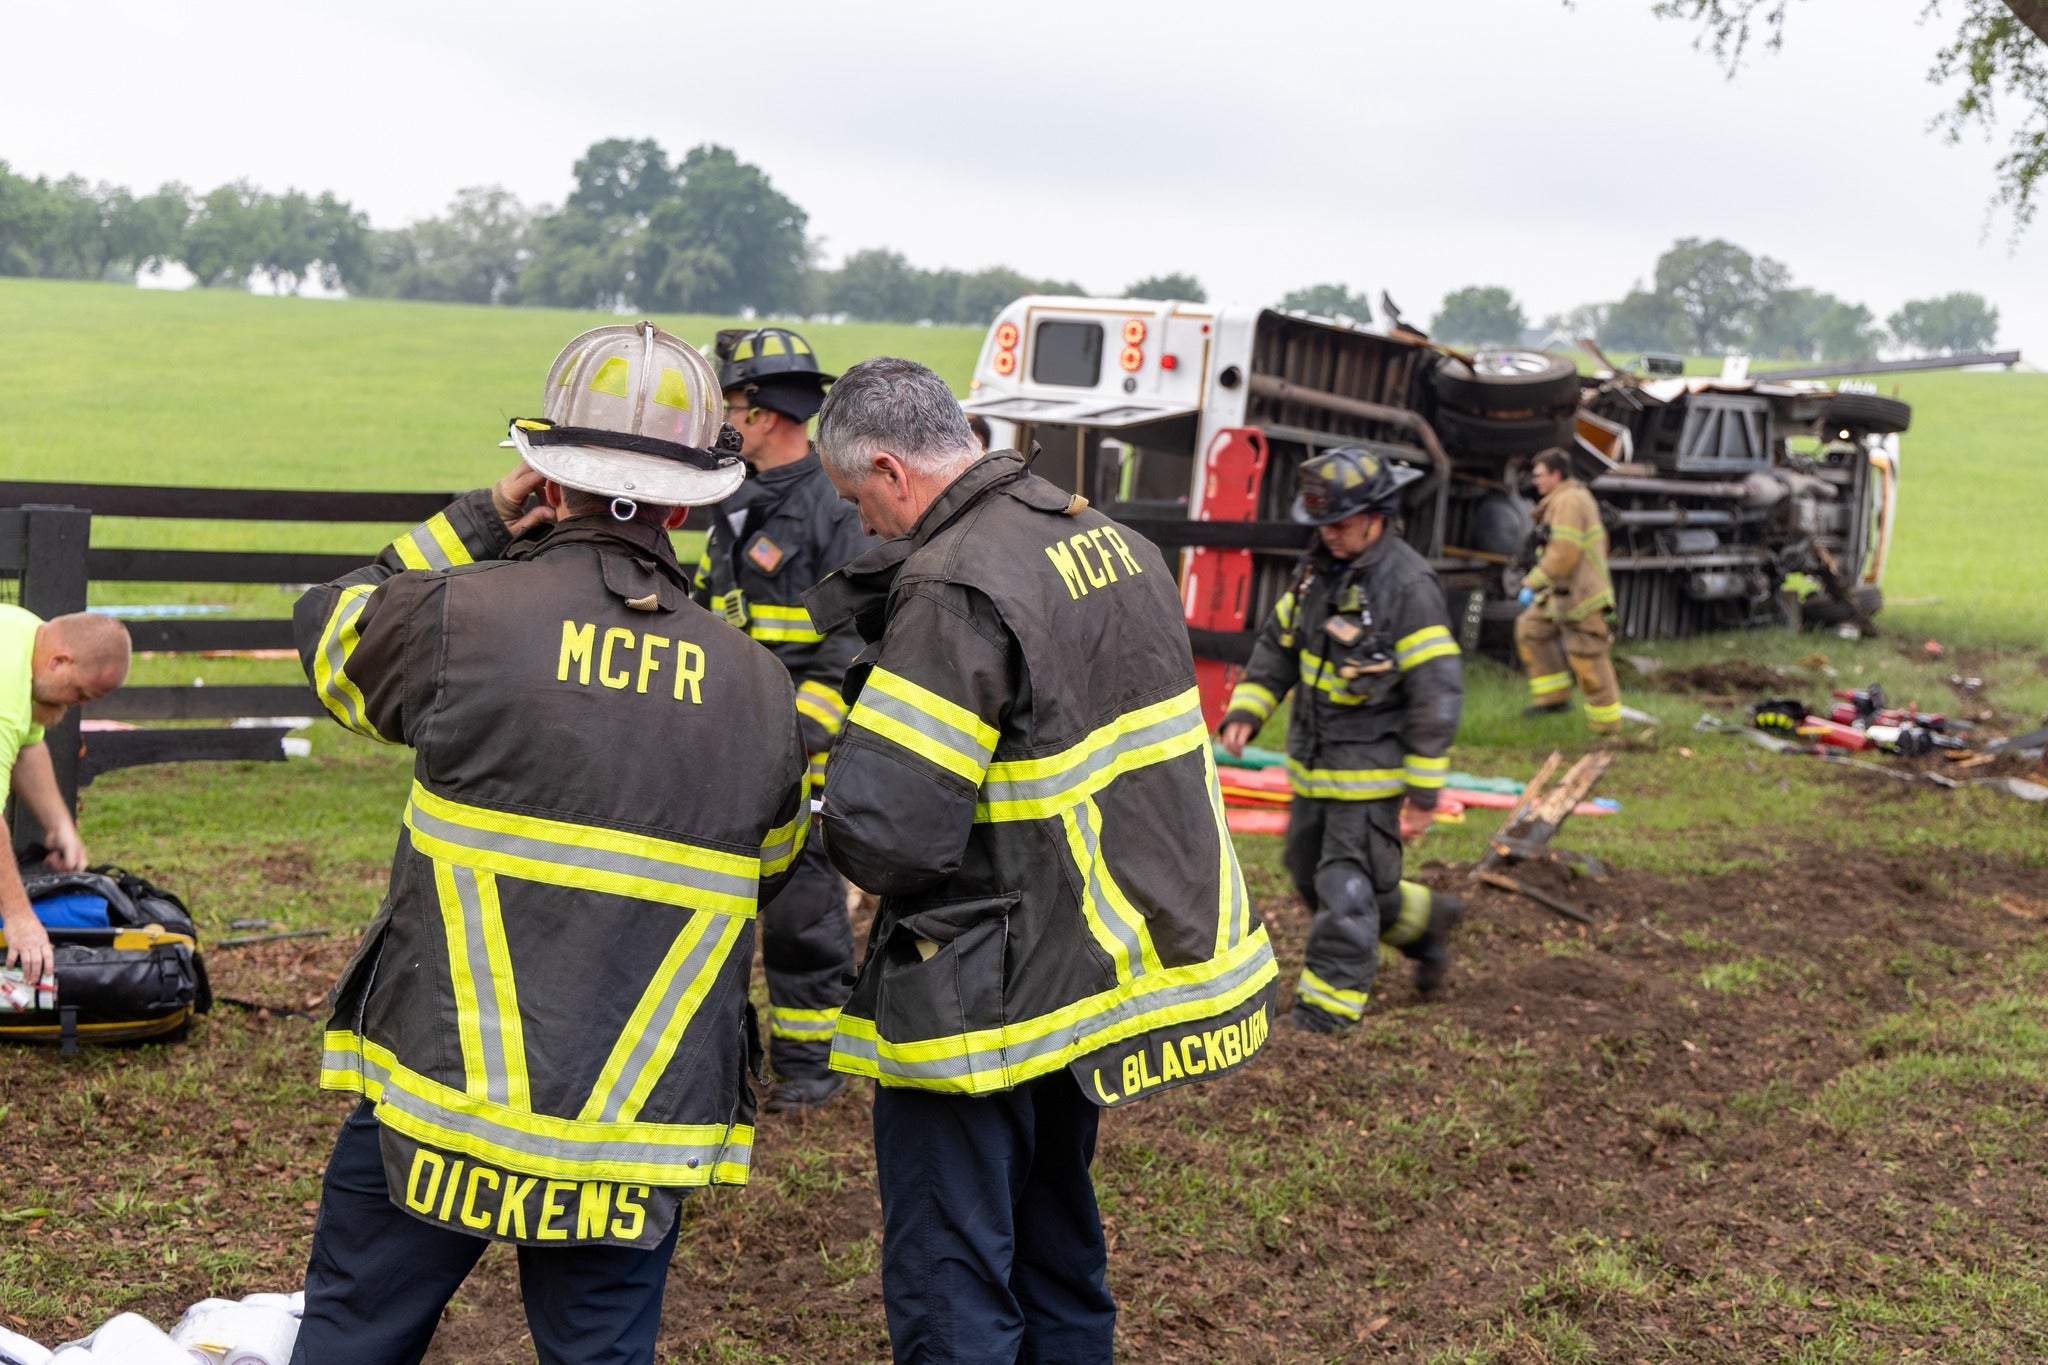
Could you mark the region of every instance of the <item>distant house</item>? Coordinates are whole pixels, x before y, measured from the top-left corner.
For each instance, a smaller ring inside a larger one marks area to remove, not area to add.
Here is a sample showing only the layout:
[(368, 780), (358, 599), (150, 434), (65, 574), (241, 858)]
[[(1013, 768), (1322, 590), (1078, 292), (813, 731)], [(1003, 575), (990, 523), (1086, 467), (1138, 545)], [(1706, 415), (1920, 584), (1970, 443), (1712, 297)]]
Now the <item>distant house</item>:
[(1560, 327), (1532, 327), (1523, 330), (1516, 343), (1519, 348), (1524, 350), (1554, 352), (1568, 352), (1577, 350), (1577, 340)]

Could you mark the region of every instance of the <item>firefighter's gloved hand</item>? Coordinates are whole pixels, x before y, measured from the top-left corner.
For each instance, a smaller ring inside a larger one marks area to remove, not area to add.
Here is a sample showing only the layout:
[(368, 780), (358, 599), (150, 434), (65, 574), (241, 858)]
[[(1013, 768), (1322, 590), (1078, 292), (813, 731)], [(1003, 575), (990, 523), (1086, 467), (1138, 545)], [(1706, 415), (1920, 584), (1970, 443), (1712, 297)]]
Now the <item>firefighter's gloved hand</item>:
[(1535, 596), (1535, 590), (1528, 586), (1523, 586), (1519, 591), (1517, 599), (1519, 605), (1526, 607), (1533, 603)]

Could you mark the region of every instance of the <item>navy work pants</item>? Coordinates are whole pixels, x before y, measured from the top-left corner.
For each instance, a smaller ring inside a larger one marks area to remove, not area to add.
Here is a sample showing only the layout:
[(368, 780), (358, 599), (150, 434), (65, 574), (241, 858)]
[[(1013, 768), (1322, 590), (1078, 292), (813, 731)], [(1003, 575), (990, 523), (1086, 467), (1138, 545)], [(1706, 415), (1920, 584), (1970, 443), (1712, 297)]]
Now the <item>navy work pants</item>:
[[(390, 1202), (375, 1117), (367, 1101), (347, 1117), (327, 1168), (307, 1274), (305, 1307), (291, 1365), (416, 1365), (425, 1355), (442, 1311), (489, 1243), (419, 1221)], [(522, 1294), (535, 1350), (541, 1365), (652, 1365), (675, 1227), (661, 1246), (645, 1250), (597, 1244), (544, 1249), (522, 1245), (518, 1252)]]
[(894, 1360), (957, 1365), (1104, 1365), (1112, 1359), (1115, 1307), (1106, 1284), (1107, 1251), (1090, 1175), (1100, 1113), (1064, 1070), (1005, 1092), (976, 1098), (880, 1086), (873, 1106), (875, 1145), (884, 1218), (882, 1281)]

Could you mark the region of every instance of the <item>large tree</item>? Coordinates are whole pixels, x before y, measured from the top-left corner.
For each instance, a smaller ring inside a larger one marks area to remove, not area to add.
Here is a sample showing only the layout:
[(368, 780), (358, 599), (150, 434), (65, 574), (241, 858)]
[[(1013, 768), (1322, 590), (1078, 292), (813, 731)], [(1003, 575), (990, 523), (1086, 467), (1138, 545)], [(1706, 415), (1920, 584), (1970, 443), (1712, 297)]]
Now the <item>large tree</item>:
[(1124, 298), (1152, 300), (1172, 300), (1197, 303), (1207, 302), (1206, 292), (1195, 277), (1183, 271), (1163, 275), (1146, 277), (1131, 284), (1124, 292)]
[(1283, 310), (1304, 312), (1332, 318), (1347, 317), (1360, 323), (1371, 322), (1373, 315), (1371, 305), (1365, 295), (1352, 293), (1347, 286), (1337, 283), (1322, 283), (1290, 291), (1281, 300), (1279, 306)]
[(1954, 355), (1988, 347), (1996, 341), (1999, 314), (1980, 294), (1959, 291), (1939, 298), (1909, 301), (1887, 320), (1891, 331), (1901, 344), (1926, 352)]
[(653, 140), (609, 139), (593, 144), (573, 166), (577, 185), (568, 198), (566, 207), (581, 210), (600, 219), (622, 215), (643, 223), (657, 205), (675, 195), (677, 181), (664, 150)]
[(1523, 308), (1507, 288), (1499, 286), (1468, 286), (1445, 296), (1441, 309), (1430, 321), (1429, 332), (1440, 340), (1453, 344), (1487, 344), (1514, 345), (1528, 324)]
[(184, 233), (180, 248), (180, 259), (202, 286), (229, 286), (242, 288), (271, 254), (271, 239), (278, 228), (274, 200), (245, 180), (218, 187), (201, 199)]
[(1655, 291), (1671, 300), (1685, 320), (1689, 340), (1696, 353), (1707, 354), (1745, 343), (1758, 310), (1769, 296), (1789, 283), (1789, 271), (1768, 257), (1755, 257), (1735, 244), (1719, 239), (1681, 238), (1658, 259), (1655, 269)]
[(652, 207), (634, 257), (637, 298), (645, 305), (718, 313), (795, 311), (804, 302), (804, 277), (811, 259), (805, 212), (775, 188), (761, 168), (742, 161), (728, 148), (707, 144), (691, 149), (676, 168), (674, 193)]
[[(2014, 116), (2006, 151), (1997, 165), (1996, 200), (2012, 212), (2016, 232), (2032, 221), (2043, 176), (2048, 173), (2048, 0), (1926, 0), (1924, 15), (1953, 15), (1956, 25), (1953, 35), (1938, 50), (1928, 72), (1930, 82), (1955, 88), (1955, 102), (1936, 123), (1952, 142), (1973, 126), (1995, 129), (2001, 112)], [(1699, 24), (1701, 41), (1732, 75), (1758, 40), (1769, 49), (1781, 48), (1792, 0), (1656, 0), (1655, 13)]]

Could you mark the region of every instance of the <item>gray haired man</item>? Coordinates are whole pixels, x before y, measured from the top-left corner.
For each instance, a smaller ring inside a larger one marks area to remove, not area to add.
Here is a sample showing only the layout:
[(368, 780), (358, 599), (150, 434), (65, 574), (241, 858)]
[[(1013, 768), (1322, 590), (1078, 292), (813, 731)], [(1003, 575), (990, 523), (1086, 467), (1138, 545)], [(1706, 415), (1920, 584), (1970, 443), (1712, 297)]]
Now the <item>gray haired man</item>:
[(1090, 1175), (1100, 1109), (1229, 1071), (1250, 1059), (1268, 1038), (1275, 964), (1228, 838), (1173, 573), (1154, 546), (1028, 470), (1016, 452), (980, 453), (958, 404), (936, 374), (907, 360), (879, 359), (854, 367), (836, 383), (822, 411), (818, 443), (832, 484), (884, 541), (806, 597), (819, 630), (852, 620), (867, 645), (846, 676), (851, 711), (829, 762), (820, 813), (829, 858), (852, 882), (881, 896), (863, 969), (835, 1028), (832, 1067), (876, 1079), (875, 1140), (884, 1218), (882, 1285), (896, 1360), (1109, 1362), (1116, 1311), (1106, 1285), (1106, 1249)]

